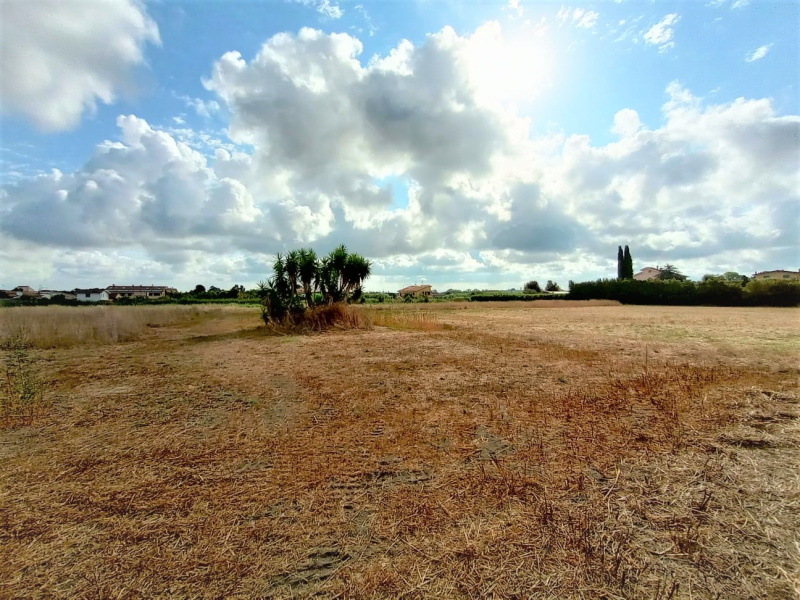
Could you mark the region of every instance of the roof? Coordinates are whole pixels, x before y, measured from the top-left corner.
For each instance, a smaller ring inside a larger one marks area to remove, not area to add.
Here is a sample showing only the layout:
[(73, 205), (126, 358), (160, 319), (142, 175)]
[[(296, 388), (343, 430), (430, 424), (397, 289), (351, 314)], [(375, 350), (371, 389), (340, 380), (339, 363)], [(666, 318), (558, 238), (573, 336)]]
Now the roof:
[(93, 288), (81, 289), (77, 288), (71, 293), (77, 294), (81, 294), (92, 293), (96, 294), (101, 293), (107, 291), (103, 288)]
[(161, 291), (165, 291), (169, 289), (167, 286), (157, 286), (153, 285), (149, 286), (138, 285), (123, 286), (111, 285), (106, 288), (107, 291), (112, 292), (144, 292)]
[(413, 286), (408, 286), (398, 291), (398, 293), (410, 293), (419, 291), (423, 291), (431, 289), (432, 285), (411, 285)]
[(777, 270), (769, 270), (757, 272), (753, 275), (755, 276), (763, 274), (772, 273), (783, 273), (796, 274), (800, 274), (800, 271), (794, 271), (779, 269), (775, 269)]

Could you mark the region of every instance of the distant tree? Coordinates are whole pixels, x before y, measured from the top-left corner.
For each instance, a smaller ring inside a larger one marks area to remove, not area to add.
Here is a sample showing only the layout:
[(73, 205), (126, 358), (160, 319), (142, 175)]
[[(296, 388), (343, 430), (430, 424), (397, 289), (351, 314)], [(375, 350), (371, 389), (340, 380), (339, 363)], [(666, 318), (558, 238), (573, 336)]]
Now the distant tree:
[(193, 291), (194, 294), (202, 294), (206, 292), (206, 290), (205, 286), (201, 284), (197, 284), (194, 290)]
[(562, 291), (559, 285), (555, 282), (551, 280), (548, 280), (545, 287), (545, 291), (550, 292)]
[(718, 282), (730, 284), (738, 284), (744, 287), (751, 279), (745, 275), (742, 275), (736, 272), (730, 271), (721, 275), (715, 274), (707, 274), (702, 277), (702, 282)]
[(618, 246), (617, 267), (617, 279), (624, 279), (624, 256), (622, 246)]
[(228, 298), (235, 299), (242, 297), (244, 294), (245, 290), (244, 286), (238, 285), (234, 285), (227, 293)]
[(742, 286), (746, 285), (750, 280), (748, 276), (740, 274), (737, 272), (730, 271), (723, 274), (722, 276), (725, 281), (736, 283), (741, 283)]
[(633, 262), (631, 254), (628, 245), (624, 246), (623, 261), (623, 279), (633, 279)]
[(208, 288), (207, 293), (210, 295), (218, 295), (223, 292), (223, 290), (213, 285)]
[(541, 288), (538, 281), (532, 280), (525, 283), (524, 288), (524, 292), (531, 293), (541, 293)]
[(569, 280), (568, 284), (568, 288), (570, 291), (574, 287), (575, 283), (573, 280)]
[(681, 273), (675, 266), (668, 263), (664, 265), (658, 278), (661, 280), (670, 280), (683, 281), (687, 280), (687, 277)]

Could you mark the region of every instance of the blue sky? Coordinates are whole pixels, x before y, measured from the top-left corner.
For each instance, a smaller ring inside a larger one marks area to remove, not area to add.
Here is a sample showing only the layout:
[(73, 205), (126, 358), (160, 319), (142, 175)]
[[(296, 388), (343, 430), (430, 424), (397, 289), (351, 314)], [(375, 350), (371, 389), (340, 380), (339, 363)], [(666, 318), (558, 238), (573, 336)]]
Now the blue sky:
[(616, 245), (630, 243), (637, 268), (670, 261), (695, 278), (707, 272), (799, 267), (797, 234), (800, 151), (799, 10), (797, 3), (718, 0), (703, 2), (345, 2), (306, 0), (291, 2), (8, 1), (0, 5), (3, 26), (0, 150), (0, 288), (23, 284), (53, 288), (162, 281), (175, 286), (252, 284), (266, 275), (271, 253), (307, 244), (324, 251), (342, 241), (376, 261), (372, 289), (393, 289), (422, 278), (438, 287), (519, 287), (528, 279), (576, 280), (615, 275)]

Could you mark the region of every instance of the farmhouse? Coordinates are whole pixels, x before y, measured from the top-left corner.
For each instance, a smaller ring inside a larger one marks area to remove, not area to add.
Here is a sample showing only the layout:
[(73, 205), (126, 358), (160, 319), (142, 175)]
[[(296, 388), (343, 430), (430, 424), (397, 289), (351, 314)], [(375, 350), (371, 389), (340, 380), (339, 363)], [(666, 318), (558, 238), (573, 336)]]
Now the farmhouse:
[(658, 268), (648, 267), (644, 267), (640, 272), (635, 274), (633, 277), (635, 280), (644, 281), (658, 278), (661, 274), (662, 271)]
[(16, 286), (12, 291), (16, 296), (18, 298), (25, 296), (26, 297), (38, 297), (39, 293), (35, 290), (29, 286), (23, 286)]
[(432, 294), (432, 285), (412, 285), (404, 288), (398, 291), (398, 296), (401, 297), (409, 296), (416, 297), (430, 297)]
[(72, 292), (76, 297), (79, 302), (90, 302), (107, 301), (110, 299), (109, 294), (105, 289), (99, 288), (88, 288), (86, 289), (76, 289)]
[(136, 286), (138, 285), (122, 286), (112, 285), (105, 289), (108, 292), (110, 299), (138, 297), (136, 298), (158, 298), (163, 297), (169, 293), (172, 293), (173, 289), (166, 286)]
[(764, 271), (755, 273), (751, 278), (755, 280), (788, 280), (793, 281), (800, 280), (800, 271), (773, 270), (771, 271)]

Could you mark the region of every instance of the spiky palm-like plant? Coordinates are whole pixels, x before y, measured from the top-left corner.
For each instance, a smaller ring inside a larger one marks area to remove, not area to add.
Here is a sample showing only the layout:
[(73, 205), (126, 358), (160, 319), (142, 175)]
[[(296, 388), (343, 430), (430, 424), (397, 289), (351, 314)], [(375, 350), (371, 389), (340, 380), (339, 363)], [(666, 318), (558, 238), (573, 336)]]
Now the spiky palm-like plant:
[(361, 255), (357, 254), (350, 254), (347, 258), (341, 273), (342, 289), (345, 297), (351, 296), (358, 290), (360, 294), (362, 284), (371, 274), (371, 263)]
[(299, 251), (293, 250), (287, 254), (284, 262), (287, 280), (289, 287), (289, 292), (293, 304), (297, 291), (299, 278), (300, 256)]
[(259, 291), (262, 301), (262, 315), (266, 323), (284, 323), (288, 317), (301, 318), (304, 309), (297, 286), (301, 286), (307, 308), (314, 308), (313, 293), (320, 290), (326, 305), (360, 298), (363, 282), (371, 275), (371, 263), (360, 254), (349, 254), (345, 245), (340, 245), (327, 256), (320, 260), (312, 249), (302, 249), (290, 252), (285, 256), (278, 253), (273, 264), (273, 277), (264, 282), (259, 282)]
[(299, 276), (308, 308), (313, 308), (314, 305), (313, 294), (318, 288), (318, 276), (319, 268), (317, 256), (314, 250), (310, 248), (309, 249), (301, 248), (299, 251)]

